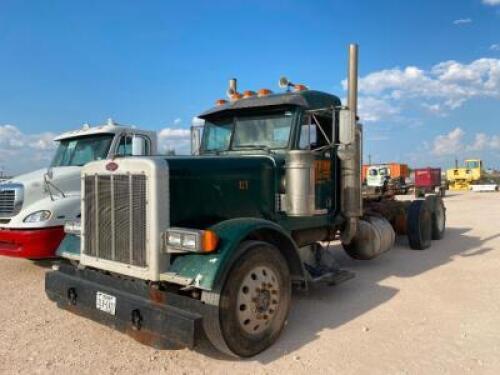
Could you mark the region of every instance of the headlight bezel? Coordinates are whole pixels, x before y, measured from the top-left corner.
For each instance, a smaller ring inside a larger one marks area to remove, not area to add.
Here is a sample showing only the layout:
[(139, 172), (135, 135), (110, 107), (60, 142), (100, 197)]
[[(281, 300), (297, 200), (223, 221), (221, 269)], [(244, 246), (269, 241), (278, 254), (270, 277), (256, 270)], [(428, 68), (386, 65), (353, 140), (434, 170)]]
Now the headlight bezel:
[(23, 219), (23, 223), (33, 224), (45, 222), (49, 220), (52, 216), (52, 215), (51, 211), (47, 210), (39, 210), (29, 214)]
[[(200, 230), (183, 228), (171, 227), (164, 234), (164, 247), (167, 253), (175, 254), (178, 253), (206, 253), (215, 251), (218, 244), (218, 237), (214, 232), (207, 230)], [(208, 237), (209, 241), (206, 241)]]

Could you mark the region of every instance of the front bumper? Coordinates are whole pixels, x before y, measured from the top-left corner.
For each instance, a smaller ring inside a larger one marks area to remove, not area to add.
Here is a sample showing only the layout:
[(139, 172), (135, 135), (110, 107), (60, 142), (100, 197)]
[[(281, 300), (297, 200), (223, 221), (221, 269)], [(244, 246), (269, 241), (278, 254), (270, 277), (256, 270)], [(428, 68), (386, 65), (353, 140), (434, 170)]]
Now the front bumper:
[[(142, 343), (160, 349), (169, 349), (181, 347), (194, 347), (202, 331), (202, 317), (207, 307), (200, 301), (172, 293), (157, 290), (147, 286), (145, 282), (129, 280), (107, 275), (91, 270), (81, 270), (68, 265), (61, 265), (57, 271), (46, 273), (45, 288), (47, 296), (59, 307), (106, 325), (125, 333)], [(100, 311), (96, 307), (96, 292), (105, 293), (116, 297), (116, 308), (115, 315)]]
[(36, 229), (0, 229), (0, 255), (33, 259), (38, 259), (56, 257), (55, 252), (64, 236), (64, 226)]

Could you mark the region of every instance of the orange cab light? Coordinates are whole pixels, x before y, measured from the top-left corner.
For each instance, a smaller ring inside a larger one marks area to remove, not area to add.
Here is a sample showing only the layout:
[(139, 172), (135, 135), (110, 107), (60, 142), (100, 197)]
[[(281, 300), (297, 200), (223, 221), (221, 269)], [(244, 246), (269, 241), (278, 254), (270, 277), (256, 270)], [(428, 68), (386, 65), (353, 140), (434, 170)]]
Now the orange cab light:
[(218, 106), (221, 106), (227, 104), (227, 100), (223, 99), (217, 99), (215, 103), (217, 107)]
[(243, 92), (243, 98), (247, 98), (255, 96), (257, 94), (253, 91), (251, 90), (247, 90)]
[(294, 87), (294, 91), (297, 92), (303, 91), (307, 90), (307, 87), (305, 85), (301, 84), (295, 84)]
[(259, 90), (257, 95), (260, 97), (267, 96), (273, 93), (272, 92), (272, 91), (268, 89), (264, 88)]
[(230, 95), (230, 100), (232, 101), (236, 101), (242, 98), (242, 95), (239, 93), (237, 92)]
[(204, 253), (205, 252), (212, 252), (216, 250), (219, 243), (219, 238), (216, 233), (210, 230), (205, 230), (202, 235), (201, 242), (201, 247)]

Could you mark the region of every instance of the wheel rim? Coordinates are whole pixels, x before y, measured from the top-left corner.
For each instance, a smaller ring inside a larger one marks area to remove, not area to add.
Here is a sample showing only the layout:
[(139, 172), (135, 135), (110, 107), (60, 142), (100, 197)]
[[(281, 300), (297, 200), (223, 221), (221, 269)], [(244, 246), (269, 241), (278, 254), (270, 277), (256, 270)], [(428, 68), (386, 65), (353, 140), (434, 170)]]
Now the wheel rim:
[(260, 266), (251, 270), (244, 278), (239, 289), (236, 308), (238, 320), (242, 329), (247, 333), (253, 335), (258, 335), (268, 327), (275, 317), (280, 301), (280, 292), (278, 278), (275, 272), (268, 267)]

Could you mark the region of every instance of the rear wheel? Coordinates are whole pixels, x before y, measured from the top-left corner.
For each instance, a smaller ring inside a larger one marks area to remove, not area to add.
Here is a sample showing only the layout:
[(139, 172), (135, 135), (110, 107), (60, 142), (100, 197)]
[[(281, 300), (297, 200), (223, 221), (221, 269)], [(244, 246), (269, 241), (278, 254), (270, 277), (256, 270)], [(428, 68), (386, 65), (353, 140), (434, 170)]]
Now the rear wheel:
[(429, 195), (425, 199), (429, 208), (431, 212), (432, 224), (432, 237), (431, 235), (432, 240), (441, 240), (444, 236), (446, 224), (446, 216), (445, 207), (442, 198), (438, 196), (434, 195)]
[(202, 293), (202, 300), (207, 304), (212, 305), (210, 316), (204, 318), (204, 327), (208, 338), (217, 349), (227, 354), (238, 357), (252, 357), (272, 345), (281, 333), (288, 315), (291, 299), (291, 280), (287, 262), (276, 247), (264, 242), (254, 241), (248, 241), (241, 244), (244, 249), (243, 254), (234, 264), (222, 285), (218, 285), (214, 291)]
[(431, 245), (432, 229), (432, 222), (431, 213), (425, 200), (414, 200), (411, 204), (408, 210), (407, 219), (407, 223), (409, 244), (412, 249), (419, 250), (427, 249)]

